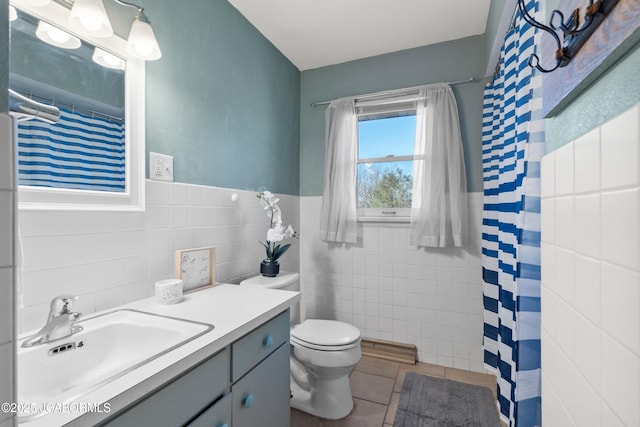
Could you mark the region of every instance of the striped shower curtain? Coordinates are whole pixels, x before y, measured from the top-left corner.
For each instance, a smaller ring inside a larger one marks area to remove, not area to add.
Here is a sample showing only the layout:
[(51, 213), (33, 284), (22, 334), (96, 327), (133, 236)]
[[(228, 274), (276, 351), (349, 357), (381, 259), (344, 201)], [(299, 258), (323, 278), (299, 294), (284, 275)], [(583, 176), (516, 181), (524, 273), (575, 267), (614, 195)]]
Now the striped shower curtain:
[[(484, 203), (482, 233), (484, 304), (484, 365), (497, 375), (498, 405), (502, 420), (511, 426), (525, 427), (541, 425), (540, 324), (540, 159), (544, 153), (544, 128), (541, 110), (541, 77), (527, 63), (530, 54), (534, 52), (535, 29), (527, 25), (519, 14), (505, 38), (500, 57), (499, 70), (491, 83), (485, 88), (483, 112), (483, 157)], [(527, 5), (531, 15), (538, 12), (538, 0), (530, 0)]]
[(126, 158), (125, 125), (123, 121), (115, 121), (61, 108), (60, 120), (53, 125), (39, 120), (19, 121), (17, 134), (18, 146), (18, 181), (19, 185), (117, 192), (124, 192), (126, 188), (126, 175), (125, 162)]

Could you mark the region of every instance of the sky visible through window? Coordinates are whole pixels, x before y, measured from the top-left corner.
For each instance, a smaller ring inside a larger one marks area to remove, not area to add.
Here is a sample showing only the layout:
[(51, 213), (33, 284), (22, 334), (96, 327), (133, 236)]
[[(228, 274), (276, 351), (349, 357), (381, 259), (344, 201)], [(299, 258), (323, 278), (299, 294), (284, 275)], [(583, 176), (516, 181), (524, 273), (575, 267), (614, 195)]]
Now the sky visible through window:
[(373, 120), (359, 121), (359, 158), (367, 158), (384, 157), (391, 154), (398, 156), (401, 155), (413, 155), (415, 133), (416, 119), (415, 114), (410, 116), (394, 117)]
[(359, 159), (370, 159), (374, 161), (363, 163), (359, 163), (357, 169), (357, 208), (383, 208), (392, 207), (407, 208), (411, 206), (411, 197), (413, 166), (413, 160), (378, 161), (374, 160), (391, 156), (413, 156), (416, 120), (415, 115), (399, 116), (359, 121), (358, 134), (358, 149)]

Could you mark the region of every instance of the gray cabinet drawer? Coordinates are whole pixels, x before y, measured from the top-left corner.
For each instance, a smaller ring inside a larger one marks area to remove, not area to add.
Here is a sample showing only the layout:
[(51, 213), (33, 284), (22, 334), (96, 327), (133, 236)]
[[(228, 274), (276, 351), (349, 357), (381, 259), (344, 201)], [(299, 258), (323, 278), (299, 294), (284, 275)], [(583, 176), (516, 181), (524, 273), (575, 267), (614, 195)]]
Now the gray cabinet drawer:
[(232, 401), (231, 394), (228, 394), (213, 405), (187, 425), (187, 427), (231, 427), (231, 418), (232, 408), (231, 410)]
[(288, 342), (290, 330), (289, 317), (289, 309), (254, 330), (238, 340), (232, 346), (232, 382), (236, 382), (247, 372), (254, 366), (266, 357), (283, 343)]
[(219, 353), (191, 370), (179, 378), (142, 400), (104, 424), (110, 426), (152, 427), (161, 426), (178, 426), (184, 424), (214, 401), (228, 389), (229, 381), (230, 351), (226, 348)]
[(284, 343), (238, 382), (232, 386), (233, 422), (234, 427), (262, 427), (267, 426), (288, 427), (290, 423), (290, 390), (289, 365), (290, 351), (288, 343)]

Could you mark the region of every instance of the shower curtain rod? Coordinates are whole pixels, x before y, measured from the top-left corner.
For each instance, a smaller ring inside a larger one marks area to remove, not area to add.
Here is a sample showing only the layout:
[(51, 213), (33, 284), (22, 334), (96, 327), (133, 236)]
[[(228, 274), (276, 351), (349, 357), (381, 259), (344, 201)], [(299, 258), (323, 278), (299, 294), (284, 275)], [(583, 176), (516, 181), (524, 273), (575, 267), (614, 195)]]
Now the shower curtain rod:
[[(436, 85), (442, 83), (432, 83), (434, 84), (429, 84), (399, 89), (366, 94), (361, 95), (352, 97), (357, 101), (369, 98), (393, 94), (399, 94), (416, 90), (429, 86)], [(475, 77), (471, 77), (467, 79), (451, 82), (442, 82), (451, 85), (453, 85), (469, 83), (481, 80), (481, 79)], [(313, 107), (330, 104), (333, 101), (318, 101), (310, 103), (310, 106)]]

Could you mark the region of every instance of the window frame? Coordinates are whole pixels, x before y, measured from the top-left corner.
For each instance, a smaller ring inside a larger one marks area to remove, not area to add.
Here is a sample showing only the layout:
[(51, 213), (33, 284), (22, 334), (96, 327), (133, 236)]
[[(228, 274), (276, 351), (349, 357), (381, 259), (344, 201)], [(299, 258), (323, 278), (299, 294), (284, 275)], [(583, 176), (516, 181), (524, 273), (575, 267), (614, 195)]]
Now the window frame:
[[(416, 111), (415, 101), (412, 98), (408, 103), (405, 96), (397, 98), (359, 102), (356, 103), (358, 124), (361, 120), (361, 117), (370, 117), (366, 120), (374, 120), (411, 115), (415, 115)], [(394, 207), (378, 208), (363, 208), (357, 207), (356, 211), (357, 221), (362, 222), (410, 222), (411, 216), (411, 207), (401, 208)], [(416, 161), (416, 155), (388, 155), (384, 157), (364, 158), (360, 159), (359, 154), (356, 163), (356, 171), (359, 164), (368, 163), (380, 163), (406, 161)], [(358, 149), (360, 144), (360, 137), (358, 133)]]

